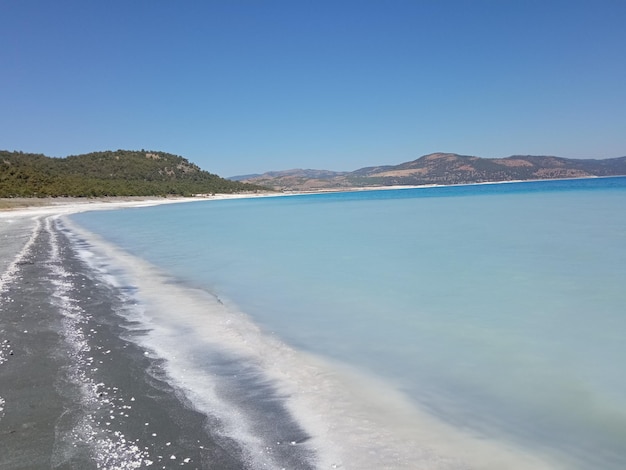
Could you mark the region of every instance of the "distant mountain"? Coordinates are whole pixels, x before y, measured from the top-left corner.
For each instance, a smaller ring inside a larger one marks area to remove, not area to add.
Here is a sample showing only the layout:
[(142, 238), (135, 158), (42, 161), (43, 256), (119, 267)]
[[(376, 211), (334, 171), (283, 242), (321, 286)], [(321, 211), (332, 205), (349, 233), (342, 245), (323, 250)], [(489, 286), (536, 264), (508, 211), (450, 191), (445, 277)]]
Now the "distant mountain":
[(293, 170), (276, 171), (272, 171), (261, 174), (255, 174), (235, 176), (229, 177), (228, 179), (236, 181), (245, 181), (257, 178), (282, 178), (287, 179), (292, 178), (296, 179), (300, 178), (321, 179), (331, 179), (335, 177), (348, 174), (348, 172), (337, 172), (326, 170), (298, 169), (291, 169)]
[(92, 153), (61, 158), (52, 158), (44, 155), (19, 152), (0, 151), (0, 197), (61, 196), (154, 196), (244, 192), (265, 189), (255, 185), (227, 180), (203, 170), (183, 157), (156, 151), (138, 151), (118, 150)]
[(442, 185), (524, 180), (556, 179), (585, 177), (626, 175), (626, 157), (607, 159), (572, 159), (549, 156), (514, 156), (494, 159), (460, 155), (449, 153), (433, 153), (403, 164), (361, 168), (351, 172), (335, 172), (324, 170), (292, 170), (272, 172), (240, 179), (244, 181), (286, 191), (323, 190), (359, 187), (409, 185)]
[(327, 170), (296, 169), (281, 171), (272, 171), (259, 175), (237, 176), (228, 179), (256, 184), (280, 190), (313, 190), (338, 187), (339, 179), (351, 173), (345, 172), (335, 172)]

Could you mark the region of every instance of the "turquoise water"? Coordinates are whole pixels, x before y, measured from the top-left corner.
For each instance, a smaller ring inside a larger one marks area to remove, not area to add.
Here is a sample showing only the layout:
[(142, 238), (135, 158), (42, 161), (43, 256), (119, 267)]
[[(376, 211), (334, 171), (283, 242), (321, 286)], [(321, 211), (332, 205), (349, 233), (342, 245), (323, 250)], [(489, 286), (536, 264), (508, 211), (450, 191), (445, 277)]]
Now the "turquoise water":
[[(621, 363), (626, 355), (626, 178), (499, 184), (212, 201), (73, 215), (72, 220), (141, 259), (149, 261), (185, 285), (215, 294), (228, 306), (242, 312), (264, 333), (294, 349), (318, 356), (376, 378), (430, 416), (456, 430), (546, 461), (548, 468), (589, 468), (620, 469), (626, 467), (626, 374)], [(518, 468), (537, 468), (522, 462)], [(380, 402), (392, 399), (383, 394)]]

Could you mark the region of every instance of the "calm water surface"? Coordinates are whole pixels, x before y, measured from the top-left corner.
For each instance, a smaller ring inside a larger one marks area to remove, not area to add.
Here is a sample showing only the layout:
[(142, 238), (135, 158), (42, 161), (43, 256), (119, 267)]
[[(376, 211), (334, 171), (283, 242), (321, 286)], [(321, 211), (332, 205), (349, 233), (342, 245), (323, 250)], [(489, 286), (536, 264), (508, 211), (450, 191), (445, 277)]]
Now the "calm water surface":
[(413, 189), (200, 202), (75, 215), (71, 219), (127, 251), (158, 266), (180, 282), (206, 290), (247, 315), (262, 331), (296, 349), (345, 364), (379, 379), (442, 422), (480, 437), (545, 457), (556, 468), (626, 469), (626, 374), (621, 363), (626, 355), (626, 178), (597, 179)]

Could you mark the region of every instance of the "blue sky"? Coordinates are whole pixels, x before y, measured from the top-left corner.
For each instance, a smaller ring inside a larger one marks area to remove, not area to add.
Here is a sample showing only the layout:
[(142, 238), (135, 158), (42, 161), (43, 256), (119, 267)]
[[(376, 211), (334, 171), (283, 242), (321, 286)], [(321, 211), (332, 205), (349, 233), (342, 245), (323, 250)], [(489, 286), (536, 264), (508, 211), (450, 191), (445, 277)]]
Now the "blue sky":
[(266, 1), (262, 0), (166, 1), (156, 0), (58, 1), (4, 0), (0, 4), (0, 148), (62, 156), (116, 148), (161, 150), (184, 156), (207, 170), (225, 176), (294, 168), (352, 170), (369, 165), (401, 163), (438, 150), (487, 157), (531, 154), (600, 158), (626, 156), (626, 0), (555, 1), (507, 0)]

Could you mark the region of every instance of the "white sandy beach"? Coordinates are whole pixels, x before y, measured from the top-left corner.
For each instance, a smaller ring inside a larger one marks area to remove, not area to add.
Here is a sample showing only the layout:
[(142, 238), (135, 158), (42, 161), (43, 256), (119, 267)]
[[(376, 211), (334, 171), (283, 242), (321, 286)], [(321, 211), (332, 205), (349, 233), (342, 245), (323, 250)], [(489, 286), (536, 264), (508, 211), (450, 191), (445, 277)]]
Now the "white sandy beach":
[[(12, 218), (22, 216), (35, 216), (59, 214), (59, 215), (96, 210), (109, 210), (123, 208), (144, 207), (167, 204), (204, 201), (215, 199), (222, 199), (244, 197), (250, 197), (253, 195), (221, 195), (202, 197), (182, 197), (160, 198), (100, 198), (90, 199), (68, 198), (48, 199), (42, 204), (38, 204), (19, 206), (12, 208), (0, 209), (0, 219)], [(36, 199), (32, 202), (38, 202)]]

